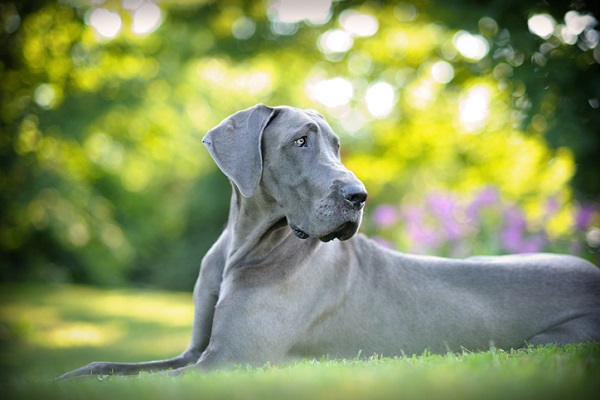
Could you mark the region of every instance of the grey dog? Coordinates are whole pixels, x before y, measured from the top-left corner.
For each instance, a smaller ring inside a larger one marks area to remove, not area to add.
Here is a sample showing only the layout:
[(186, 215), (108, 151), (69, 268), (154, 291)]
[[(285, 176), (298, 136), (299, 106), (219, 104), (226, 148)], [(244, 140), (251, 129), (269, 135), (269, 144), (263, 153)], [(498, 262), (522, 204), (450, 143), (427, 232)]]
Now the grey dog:
[(367, 195), (364, 185), (341, 163), (338, 138), (320, 114), (310, 110), (258, 105), (228, 117), (204, 137), (203, 142), (220, 169), (231, 180), (233, 189), (227, 227), (202, 261), (194, 292), (195, 313), (190, 345), (178, 358), (139, 363), (96, 362), (62, 375), (58, 379), (89, 375), (124, 374), (171, 369), (174, 375), (188, 369), (213, 369), (236, 365), (258, 365), (284, 362), (303, 357), (355, 358), (358, 354), (388, 356), (420, 354), (427, 350), (433, 353), (488, 349), (491, 345), (504, 349), (551, 343), (561, 344), (600, 340), (600, 270), (585, 260), (573, 256), (541, 254), (455, 259), (410, 255), (384, 249), (358, 232)]

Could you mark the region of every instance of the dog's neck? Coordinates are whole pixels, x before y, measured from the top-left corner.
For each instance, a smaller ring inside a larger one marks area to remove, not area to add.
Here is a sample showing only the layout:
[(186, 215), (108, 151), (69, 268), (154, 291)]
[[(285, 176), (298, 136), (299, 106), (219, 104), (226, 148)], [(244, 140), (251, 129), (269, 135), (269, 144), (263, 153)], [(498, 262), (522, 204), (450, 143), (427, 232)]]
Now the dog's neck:
[(258, 262), (293, 234), (288, 226), (283, 211), (274, 199), (267, 195), (259, 189), (250, 197), (244, 197), (236, 186), (232, 185), (232, 193), (227, 228), (231, 235), (230, 247), (227, 257), (227, 263), (238, 265)]

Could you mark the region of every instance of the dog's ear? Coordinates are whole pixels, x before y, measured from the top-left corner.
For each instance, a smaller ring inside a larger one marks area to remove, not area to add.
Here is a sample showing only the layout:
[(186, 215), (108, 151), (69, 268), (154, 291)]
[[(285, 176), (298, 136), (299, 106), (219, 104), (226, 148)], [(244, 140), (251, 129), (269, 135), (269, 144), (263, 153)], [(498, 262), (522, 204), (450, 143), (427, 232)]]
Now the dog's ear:
[(264, 130), (274, 113), (274, 109), (261, 104), (236, 113), (227, 118), (206, 134), (202, 141), (208, 149), (212, 157), (223, 172), (238, 188), (245, 197), (251, 196), (259, 183), (262, 173), (262, 160), (261, 141)]

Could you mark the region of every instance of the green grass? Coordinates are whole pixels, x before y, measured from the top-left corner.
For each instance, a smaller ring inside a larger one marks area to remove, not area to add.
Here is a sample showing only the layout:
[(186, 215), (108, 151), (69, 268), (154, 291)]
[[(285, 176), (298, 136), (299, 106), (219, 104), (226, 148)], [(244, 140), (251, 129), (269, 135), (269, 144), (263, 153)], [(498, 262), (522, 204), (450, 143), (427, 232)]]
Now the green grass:
[(598, 399), (600, 392), (600, 345), (579, 345), (560, 348), (552, 347), (505, 351), (496, 349), (487, 352), (360, 360), (306, 360), (286, 365), (247, 369), (242, 367), (229, 371), (219, 371), (206, 374), (192, 373), (176, 378), (146, 374), (134, 378), (86, 379), (56, 383), (45, 383), (48, 379), (94, 360), (137, 361), (168, 357), (178, 353), (186, 347), (189, 336), (192, 310), (190, 294), (124, 290), (110, 291), (74, 286), (4, 286), (0, 287), (0, 398), (5, 399), (177, 399), (181, 398), (266, 399), (326, 398), (339, 399), (391, 398), (404, 399)]

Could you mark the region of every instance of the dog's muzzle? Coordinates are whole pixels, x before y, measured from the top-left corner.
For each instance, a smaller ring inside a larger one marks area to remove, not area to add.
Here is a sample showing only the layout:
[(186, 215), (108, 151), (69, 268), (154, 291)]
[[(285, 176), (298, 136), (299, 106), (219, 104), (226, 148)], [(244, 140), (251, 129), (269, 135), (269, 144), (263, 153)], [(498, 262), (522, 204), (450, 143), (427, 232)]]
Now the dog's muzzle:
[[(362, 210), (364, 208), (367, 197), (367, 193), (361, 182), (356, 180), (344, 183), (338, 186), (338, 189), (334, 191), (330, 197), (336, 205), (332, 205), (333, 212), (338, 213), (340, 224), (329, 233), (324, 234), (316, 237), (321, 241), (326, 242), (336, 239), (343, 240), (348, 240), (356, 233), (359, 227), (361, 218)], [(289, 225), (295, 235), (301, 239), (306, 239), (310, 237), (308, 233), (296, 225)]]

